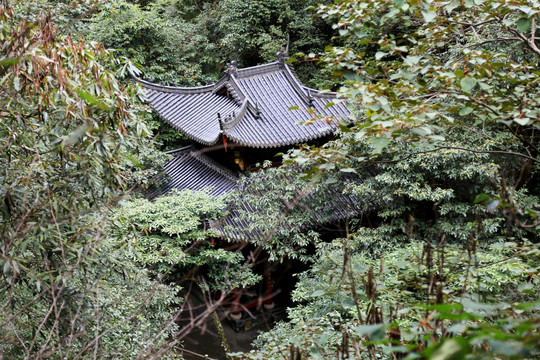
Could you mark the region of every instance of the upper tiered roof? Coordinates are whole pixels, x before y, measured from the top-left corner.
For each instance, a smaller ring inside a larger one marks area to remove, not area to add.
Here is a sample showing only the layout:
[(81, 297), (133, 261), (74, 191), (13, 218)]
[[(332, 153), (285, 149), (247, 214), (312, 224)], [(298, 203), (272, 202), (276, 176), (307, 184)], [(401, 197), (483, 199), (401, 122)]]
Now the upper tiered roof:
[[(187, 136), (204, 145), (212, 145), (217, 143), (223, 134), (228, 140), (244, 146), (260, 148), (269, 148), (290, 145), (322, 137), (331, 133), (335, 130), (339, 121), (347, 117), (349, 112), (342, 101), (330, 106), (337, 97), (336, 93), (324, 93), (303, 86), (282, 55), (277, 62), (247, 68), (237, 69), (235, 61), (230, 64), (224, 76), (214, 84), (190, 88), (158, 85), (141, 79), (136, 79), (145, 88), (147, 101), (165, 121)], [(296, 110), (289, 109), (297, 106)]]

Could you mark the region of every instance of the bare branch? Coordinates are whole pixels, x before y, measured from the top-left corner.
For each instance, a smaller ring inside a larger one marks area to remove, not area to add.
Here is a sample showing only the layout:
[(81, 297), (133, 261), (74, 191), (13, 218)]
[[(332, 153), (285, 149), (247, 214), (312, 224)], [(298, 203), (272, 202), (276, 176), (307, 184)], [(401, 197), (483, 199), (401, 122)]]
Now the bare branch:
[[(540, 55), (540, 47), (539, 49), (535, 42), (536, 37), (527, 38), (526, 36), (517, 30), (506, 26), (507, 29), (514, 34), (532, 50), (539, 55)], [(534, 25), (533, 27), (533, 32), (534, 30)]]

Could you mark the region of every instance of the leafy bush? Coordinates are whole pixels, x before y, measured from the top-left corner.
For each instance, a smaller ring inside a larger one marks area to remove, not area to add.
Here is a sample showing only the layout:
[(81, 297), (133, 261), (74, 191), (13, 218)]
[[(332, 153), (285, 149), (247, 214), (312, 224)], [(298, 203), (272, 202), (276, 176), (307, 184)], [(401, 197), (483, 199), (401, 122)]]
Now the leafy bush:
[(181, 283), (187, 280), (195, 280), (200, 284), (209, 283), (212, 289), (226, 292), (238, 287), (247, 287), (260, 279), (252, 273), (241, 252), (229, 251), (214, 246), (212, 240), (220, 235), (207, 229), (209, 221), (215, 220), (224, 215), (225, 201), (203, 191), (198, 192), (183, 190), (167, 196), (158, 198), (153, 202), (143, 199), (135, 199), (123, 202), (114, 215), (116, 227), (110, 231), (117, 233), (119, 243), (126, 246), (130, 258), (137, 263), (153, 270), (159, 275)]

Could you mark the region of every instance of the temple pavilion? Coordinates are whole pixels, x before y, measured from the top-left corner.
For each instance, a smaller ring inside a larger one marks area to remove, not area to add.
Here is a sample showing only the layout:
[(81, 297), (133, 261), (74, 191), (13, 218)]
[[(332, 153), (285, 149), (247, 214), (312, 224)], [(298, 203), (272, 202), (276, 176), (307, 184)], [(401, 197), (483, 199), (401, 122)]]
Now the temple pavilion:
[[(254, 164), (292, 146), (325, 138), (334, 133), (341, 121), (347, 121), (350, 112), (336, 93), (318, 91), (303, 85), (290, 65), (286, 63), (287, 55), (278, 53), (277, 61), (262, 65), (239, 69), (234, 61), (228, 65), (224, 75), (215, 83), (198, 87), (182, 87), (161, 85), (141, 79), (136, 79), (144, 88), (146, 100), (164, 121), (194, 141), (194, 145), (169, 152), (174, 158), (164, 166), (165, 179), (151, 188), (147, 194), (149, 198), (165, 195), (173, 189), (201, 190), (210, 188), (213, 195), (226, 194), (236, 189), (241, 193), (250, 193), (249, 186), (238, 187), (239, 176), (249, 170), (254, 171)], [(327, 219), (340, 220), (357, 214), (362, 210), (355, 207), (355, 202), (343, 195), (341, 191), (330, 186), (325, 190), (334, 201), (321, 213), (314, 216), (314, 224), (323, 222)], [(211, 225), (216, 230), (226, 239), (241, 242), (254, 237), (265, 238), (257, 230), (245, 231), (248, 226), (238, 214), (238, 209), (229, 209), (229, 216)], [(270, 276), (265, 267), (266, 295), (264, 299), (265, 306), (272, 303), (272, 290)]]
[[(289, 147), (327, 137), (334, 133), (340, 122), (347, 121), (350, 111), (336, 93), (324, 92), (309, 88), (302, 84), (291, 65), (286, 63), (287, 54), (277, 53), (277, 61), (247, 68), (238, 68), (235, 60), (228, 65), (223, 76), (215, 83), (198, 87), (182, 87), (161, 85), (141, 79), (136, 79), (144, 88), (146, 100), (164, 121), (195, 142), (196, 144), (169, 152), (174, 158), (164, 166), (165, 180), (151, 188), (147, 194), (149, 198), (165, 195), (173, 189), (182, 189), (196, 190), (211, 189), (211, 193), (216, 196), (228, 193), (238, 188), (237, 182), (241, 173), (247, 170), (254, 171), (253, 164), (260, 162)], [(230, 230), (239, 220), (225, 219), (214, 224), (217, 231), (230, 240), (241, 241), (246, 238), (260, 235)], [(359, 211), (354, 208), (347, 208), (345, 200), (341, 210), (334, 207), (328, 210), (334, 214), (333, 219), (338, 220)], [(242, 192), (249, 192), (249, 188), (242, 188)], [(342, 194), (336, 193), (334, 198)]]

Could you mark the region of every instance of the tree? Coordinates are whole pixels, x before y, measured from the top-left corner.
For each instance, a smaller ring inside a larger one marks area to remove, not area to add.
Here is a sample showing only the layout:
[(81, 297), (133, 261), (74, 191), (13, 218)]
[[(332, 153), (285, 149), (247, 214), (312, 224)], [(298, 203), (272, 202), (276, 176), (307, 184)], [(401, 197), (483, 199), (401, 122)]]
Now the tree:
[(122, 203), (114, 214), (116, 229), (111, 229), (111, 233), (117, 233), (118, 243), (125, 244), (130, 250), (130, 257), (133, 261), (150, 269), (156, 274), (180, 285), (190, 282), (195, 282), (206, 291), (218, 291), (225, 294), (236, 288), (249, 286), (261, 279), (251, 272), (251, 265), (240, 252), (226, 250), (211, 243), (213, 239), (218, 238), (219, 234), (207, 229), (208, 223), (224, 216), (225, 202), (221, 197), (216, 197), (203, 191), (182, 190), (156, 199), (152, 202), (145, 199), (134, 199)]
[(172, 84), (174, 82), (184, 86), (200, 85), (204, 80), (201, 73), (201, 65), (196, 61), (190, 61), (190, 54), (185, 45), (190, 43), (191, 33), (188, 26), (182, 21), (182, 11), (180, 5), (170, 0), (161, 0), (148, 4), (145, 8), (122, 1), (103, 9), (92, 17), (88, 24), (88, 28), (83, 32), (83, 36), (102, 42), (106, 48), (114, 48), (132, 61), (144, 67), (144, 75), (148, 78), (152, 78)]
[[(290, 38), (289, 53), (323, 51), (322, 45), (330, 42), (333, 31), (328, 22), (321, 20), (313, 20), (312, 12), (306, 8), (316, 5), (316, 1), (296, 1), (274, 0), (269, 2), (255, 1), (246, 2), (232, 1), (189, 1), (157, 0), (149, 2), (143, 7), (124, 2), (109, 7), (105, 7), (90, 20), (89, 27), (83, 33), (91, 38), (102, 41), (106, 46), (120, 50), (133, 60), (143, 65), (145, 76), (180, 85), (191, 86), (217, 80), (222, 75), (227, 63), (235, 59), (242, 66), (250, 66), (276, 60), (276, 51), (284, 51)], [(300, 76), (312, 72), (305, 80), (322, 82), (322, 78), (313, 75), (321, 70), (309, 61), (299, 65)]]
[[(257, 340), (258, 351), (237, 357), (281, 359), (292, 351), (313, 358), (333, 359), (343, 356), (366, 358), (401, 356), (416, 354), (429, 357), (446, 338), (459, 337), (453, 351), (466, 353), (473, 352), (477, 358), (491, 358), (495, 355), (523, 358), (537, 353), (537, 285), (540, 280), (536, 273), (539, 263), (537, 245), (530, 243), (537, 240), (537, 231), (522, 231), (508, 238), (505, 219), (501, 214), (492, 216), (493, 209), (473, 200), (478, 192), (490, 193), (505, 174), (500, 169), (500, 162), (489, 155), (447, 149), (436, 152), (419, 153), (397, 161), (374, 161), (357, 170), (361, 181), (348, 185), (346, 193), (363, 202), (378, 204), (360, 220), (350, 222), (350, 235), (327, 242), (319, 242), (309, 271), (299, 275), (300, 280), (292, 296), (297, 305), (289, 309), (290, 322), (281, 324)], [(474, 143), (478, 145), (482, 138), (465, 138), (461, 129), (456, 128), (447, 134), (446, 145)], [(523, 190), (515, 193), (516, 204), (523, 209), (532, 206), (539, 200)], [(407, 144), (391, 143), (388, 148), (389, 154), (407, 152)], [(357, 143), (355, 150), (368, 152), (371, 145), (367, 140)], [(471, 346), (477, 342), (489, 344), (494, 348)]]
[(538, 356), (538, 227), (538, 129), (539, 73), (536, 68), (538, 58), (538, 4), (527, 1), (440, 2), (376, 1), (342, 1), (318, 8), (318, 16), (333, 20), (345, 47), (329, 47), (324, 63), (346, 82), (342, 91), (352, 112), (350, 123), (342, 123), (340, 138), (319, 147), (308, 147), (290, 152), (285, 163), (305, 166), (324, 181), (334, 177), (333, 169), (356, 173), (363, 180), (349, 186), (345, 192), (365, 201), (379, 201), (375, 210), (355, 222), (346, 238), (319, 245), (312, 270), (303, 274), (294, 296), (300, 303), (289, 310), (290, 323), (282, 324), (258, 340), (259, 351), (238, 358), (335, 358), (352, 356), (358, 358), (479, 358), (524, 358)]
[(176, 329), (173, 319), (177, 288), (152, 280), (145, 269), (130, 264), (121, 248), (114, 247), (106, 232), (109, 210), (133, 184), (135, 178), (152, 177), (156, 169), (143, 169), (137, 153), (141, 147), (151, 147), (147, 126), (138, 115), (141, 111), (134, 100), (140, 95), (135, 87), (121, 85), (114, 72), (125, 72), (128, 64), (122, 65), (100, 44), (74, 40), (70, 35), (60, 35), (49, 14), (42, 14), (38, 24), (18, 19), (17, 9), (3, 1), (0, 7), (3, 52), (0, 56), (1, 91), (0, 100), (0, 199), (0, 266), (2, 270), (0, 286), (0, 352), (8, 358), (63, 358), (144, 357), (161, 346)]

